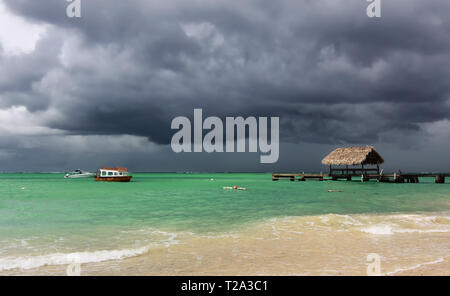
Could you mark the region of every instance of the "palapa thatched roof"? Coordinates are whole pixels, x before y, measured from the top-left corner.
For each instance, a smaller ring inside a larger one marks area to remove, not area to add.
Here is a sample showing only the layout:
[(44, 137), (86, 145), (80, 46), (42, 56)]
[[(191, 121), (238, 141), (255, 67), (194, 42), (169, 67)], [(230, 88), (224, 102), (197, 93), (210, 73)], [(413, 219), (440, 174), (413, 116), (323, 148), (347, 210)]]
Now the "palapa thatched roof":
[(359, 165), (364, 164), (375, 165), (380, 164), (384, 162), (384, 160), (372, 146), (364, 146), (362, 147), (348, 147), (338, 148), (333, 151), (329, 154), (322, 160), (322, 164), (327, 165)]

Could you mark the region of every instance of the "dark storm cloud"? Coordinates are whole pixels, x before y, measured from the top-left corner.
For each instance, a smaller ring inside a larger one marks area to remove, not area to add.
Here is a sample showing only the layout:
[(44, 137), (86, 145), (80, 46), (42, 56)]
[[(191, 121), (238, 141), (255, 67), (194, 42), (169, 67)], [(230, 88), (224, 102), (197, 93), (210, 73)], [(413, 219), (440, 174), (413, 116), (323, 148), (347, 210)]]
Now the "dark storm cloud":
[(49, 36), (38, 42), (33, 54), (27, 54), (8, 56), (0, 51), (0, 93), (1, 97), (0, 104), (0, 108), (6, 108), (11, 106), (24, 105), (31, 111), (40, 111), (49, 107), (50, 99), (47, 95), (41, 93), (35, 88), (54, 67), (61, 66), (57, 59), (62, 42), (53, 36)]
[(450, 3), (446, 0), (382, 1), (382, 19), (369, 19), (365, 13), (367, 2), (363, 0), (330, 1), (326, 0), (310, 1), (117, 1), (82, 1), (82, 19), (70, 19), (65, 16), (66, 1), (60, 0), (27, 1), (23, 0), (4, 0), (12, 11), (32, 21), (53, 26), (34, 52), (25, 56), (12, 57), (0, 56), (0, 77), (1, 107), (24, 104), (30, 111), (53, 108), (62, 115), (46, 119), (46, 125), (73, 134), (128, 134), (144, 136), (155, 142), (167, 144), (171, 138), (170, 121), (175, 116), (192, 114), (193, 108), (204, 108), (204, 116), (281, 116), (281, 141), (325, 143), (365, 143), (378, 141), (383, 130), (395, 128), (399, 133), (419, 130), (421, 124), (450, 118), (450, 82)]

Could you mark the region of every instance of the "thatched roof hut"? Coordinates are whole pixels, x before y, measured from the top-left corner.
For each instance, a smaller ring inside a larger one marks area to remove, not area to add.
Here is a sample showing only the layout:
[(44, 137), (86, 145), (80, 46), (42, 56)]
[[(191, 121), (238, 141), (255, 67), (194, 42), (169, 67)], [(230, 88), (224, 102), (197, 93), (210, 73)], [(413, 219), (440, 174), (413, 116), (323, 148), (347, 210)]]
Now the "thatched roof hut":
[(338, 148), (333, 151), (329, 154), (322, 160), (322, 164), (327, 165), (365, 165), (378, 165), (383, 164), (384, 160), (372, 146), (364, 146), (362, 147), (348, 147)]

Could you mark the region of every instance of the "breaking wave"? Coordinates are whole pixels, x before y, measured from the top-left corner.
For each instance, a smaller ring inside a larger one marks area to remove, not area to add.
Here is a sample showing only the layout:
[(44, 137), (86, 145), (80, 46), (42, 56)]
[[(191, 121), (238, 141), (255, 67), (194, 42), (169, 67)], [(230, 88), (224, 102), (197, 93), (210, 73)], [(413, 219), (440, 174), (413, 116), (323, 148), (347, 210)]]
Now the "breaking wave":
[(118, 260), (141, 255), (149, 251), (150, 247), (140, 247), (142, 248), (117, 250), (105, 250), (89, 252), (59, 253), (55, 253), (46, 255), (18, 257), (14, 258), (0, 258), (0, 271), (16, 269), (31, 269), (49, 265), (66, 265), (76, 263), (80, 264), (87, 263), (93, 263), (111, 260)]
[(438, 259), (433, 261), (417, 264), (413, 266), (405, 268), (398, 268), (395, 270), (394, 271), (385, 273), (384, 275), (393, 275), (397, 273), (407, 271), (414, 270), (427, 265), (432, 265), (441, 263), (445, 261), (445, 259), (444, 258), (440, 258)]
[(140, 229), (142, 230), (130, 231), (128, 233), (139, 234), (144, 237), (148, 236), (150, 234), (157, 234), (165, 238), (160, 237), (157, 241), (149, 242), (144, 246), (109, 250), (81, 251), (64, 253), (66, 252), (57, 252), (49, 254), (37, 255), (4, 256), (0, 258), (0, 272), (15, 269), (23, 269), (23, 270), (36, 268), (44, 266), (95, 263), (113, 260), (120, 260), (141, 255), (150, 251), (151, 249), (163, 246), (164, 248), (178, 243), (178, 240), (176, 240), (177, 234), (150, 229)]
[(415, 233), (446, 233), (450, 232), (450, 217), (447, 212), (437, 214), (407, 214), (373, 215), (361, 214), (349, 215), (329, 214), (313, 216), (274, 218), (267, 220), (273, 229), (279, 231), (288, 229), (292, 232), (292, 225), (297, 225), (297, 231), (308, 230), (337, 231), (354, 232), (354, 231), (371, 235), (387, 235)]

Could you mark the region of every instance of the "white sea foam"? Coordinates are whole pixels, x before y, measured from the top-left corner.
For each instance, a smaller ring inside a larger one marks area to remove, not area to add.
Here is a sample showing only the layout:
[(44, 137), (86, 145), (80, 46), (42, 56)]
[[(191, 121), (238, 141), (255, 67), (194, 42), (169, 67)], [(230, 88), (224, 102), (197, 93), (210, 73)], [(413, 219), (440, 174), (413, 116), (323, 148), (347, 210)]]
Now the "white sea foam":
[(404, 214), (402, 215), (390, 216), (391, 218), (406, 222), (412, 222), (420, 226), (424, 226), (438, 224), (450, 224), (450, 217), (449, 217), (445, 215), (435, 216), (437, 215), (430, 216), (426, 216), (413, 214), (407, 215), (409, 214)]
[(429, 229), (425, 230), (415, 229), (398, 229), (394, 231), (398, 233), (445, 233), (450, 232), (450, 229)]
[(143, 254), (149, 251), (150, 247), (148, 246), (133, 249), (113, 250), (105, 250), (89, 252), (59, 253), (55, 253), (46, 255), (32, 256), (0, 258), (0, 271), (16, 269), (31, 269), (43, 266), (52, 265), (65, 265), (75, 263), (80, 263), (78, 264), (101, 262), (111, 260), (118, 260)]
[(361, 229), (361, 231), (366, 233), (380, 235), (391, 235), (395, 233), (390, 225), (373, 225)]
[(445, 233), (450, 232), (450, 229), (415, 229), (397, 228), (390, 225), (372, 225), (374, 226), (370, 226), (363, 228), (361, 228), (360, 231), (371, 234), (387, 235), (391, 235), (397, 233)]
[(386, 273), (383, 275), (392, 275), (400, 272), (412, 270), (419, 268), (426, 265), (431, 265), (440, 263), (444, 262), (444, 258), (442, 258), (429, 262), (418, 264), (410, 267), (404, 268), (399, 268), (391, 272)]
[(299, 224), (299, 230), (301, 231), (302, 227), (313, 228), (319, 228), (323, 230), (338, 231), (350, 231), (354, 230), (375, 235), (392, 235), (398, 233), (446, 233), (450, 232), (450, 217), (446, 212), (432, 215), (410, 214), (378, 215), (370, 215), (366, 214), (358, 215), (327, 214), (314, 216), (292, 217), (269, 219), (268, 221), (274, 231), (274, 235), (279, 235), (279, 229), (280, 223), (293, 221)]
[[(31, 269), (51, 265), (64, 265), (76, 263), (82, 264), (87, 263), (93, 263), (114, 260), (118, 260), (141, 255), (146, 253), (152, 248), (163, 246), (168, 247), (180, 242), (176, 239), (179, 234), (150, 229), (138, 230), (134, 232), (147, 232), (144, 234), (149, 234), (163, 236), (155, 242), (145, 242), (143, 246), (137, 246), (134, 248), (127, 248), (115, 250), (84, 251), (67, 253), (59, 252), (42, 255), (8, 256), (0, 257), (0, 272), (2, 271), (16, 269)], [(23, 246), (27, 246), (28, 244), (24, 238), (19, 243)], [(10, 244), (8, 247), (13, 246), (17, 248), (19, 242), (14, 242), (14, 244)]]
[(349, 215), (343, 215), (335, 214), (335, 216), (341, 220), (341, 224), (346, 225), (355, 225), (360, 226), (358, 225), (363, 225), (360, 221)]
[(330, 217), (328, 216), (322, 216), (321, 219), (320, 219), (323, 224), (328, 225), (329, 225)]
[(380, 223), (374, 223), (371, 221), (366, 221), (370, 224), (363, 227), (359, 227), (358, 230), (370, 234), (391, 235), (397, 233), (446, 233), (450, 232), (450, 225), (446, 217), (427, 216), (409, 215), (400, 215), (398, 216), (390, 216)]

